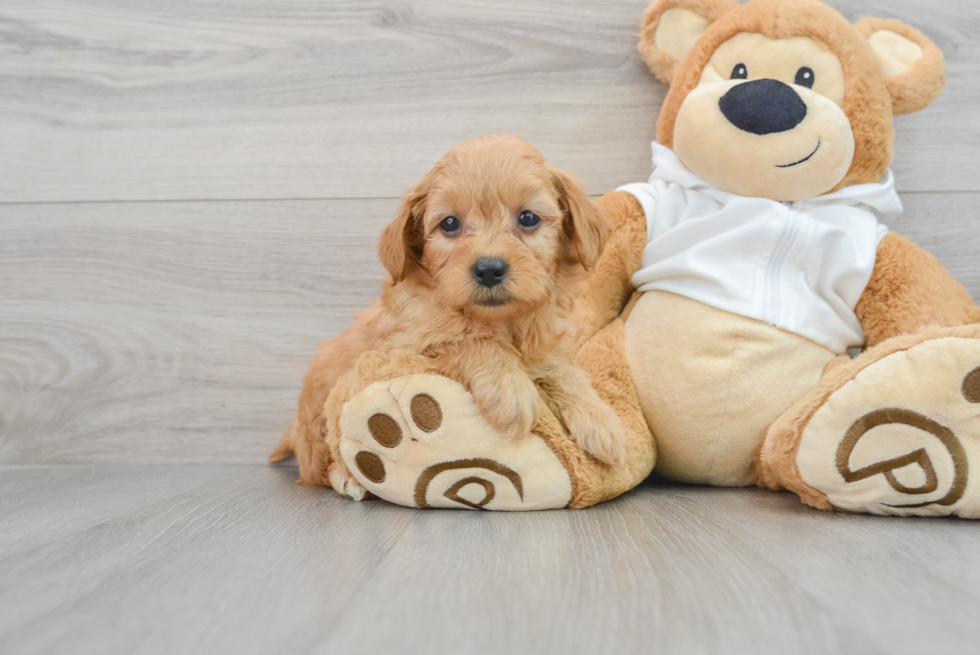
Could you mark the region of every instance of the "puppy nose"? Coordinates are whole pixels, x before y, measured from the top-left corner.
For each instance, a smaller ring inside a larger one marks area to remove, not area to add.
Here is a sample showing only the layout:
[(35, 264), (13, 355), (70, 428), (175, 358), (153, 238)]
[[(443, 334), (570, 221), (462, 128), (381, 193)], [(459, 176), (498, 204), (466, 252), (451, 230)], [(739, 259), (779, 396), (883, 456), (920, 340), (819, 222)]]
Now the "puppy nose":
[(505, 279), (509, 268), (506, 262), (500, 258), (481, 258), (472, 266), (472, 274), (474, 278), (480, 285), (489, 289), (498, 285)]
[(763, 79), (735, 85), (718, 102), (724, 116), (738, 129), (757, 135), (764, 135), (789, 131), (801, 123), (807, 115), (807, 106), (794, 89), (785, 83), (772, 79)]

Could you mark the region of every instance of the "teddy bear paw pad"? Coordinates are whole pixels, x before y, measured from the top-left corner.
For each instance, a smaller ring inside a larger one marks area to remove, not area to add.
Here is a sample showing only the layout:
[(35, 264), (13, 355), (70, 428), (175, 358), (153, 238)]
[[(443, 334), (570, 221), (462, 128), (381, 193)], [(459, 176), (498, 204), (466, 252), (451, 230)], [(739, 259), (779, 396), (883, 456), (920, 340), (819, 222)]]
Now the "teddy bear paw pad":
[(797, 456), (799, 472), (806, 483), (825, 493), (832, 504), (840, 509), (888, 515), (957, 516), (980, 519), (980, 378), (980, 339), (950, 338), (930, 340), (869, 365), (828, 399), (805, 428)]
[(558, 458), (541, 438), (532, 433), (521, 439), (503, 439), (483, 418), (471, 395), (457, 382), (437, 375), (419, 374), (373, 383), (346, 403), (342, 408), (340, 449), (342, 457), (356, 479), (373, 494), (390, 502), (410, 507), (503, 510), (532, 510), (566, 507), (571, 499), (571, 479)]

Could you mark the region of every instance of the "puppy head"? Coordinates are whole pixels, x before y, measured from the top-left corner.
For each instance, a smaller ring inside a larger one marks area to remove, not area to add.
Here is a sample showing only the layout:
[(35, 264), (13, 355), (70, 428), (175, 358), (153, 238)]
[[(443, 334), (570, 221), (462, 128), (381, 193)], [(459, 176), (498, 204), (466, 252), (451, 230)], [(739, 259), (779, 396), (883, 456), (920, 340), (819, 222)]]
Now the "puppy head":
[(574, 177), (547, 162), (537, 150), (517, 137), (487, 135), (454, 147), (405, 197), (394, 221), (383, 231), (378, 255), (395, 283), (411, 278), (429, 285), (442, 305), (490, 320), (501, 320), (530, 311), (553, 299), (555, 291), (575, 269), (591, 267), (599, 257), (607, 237), (607, 224)]

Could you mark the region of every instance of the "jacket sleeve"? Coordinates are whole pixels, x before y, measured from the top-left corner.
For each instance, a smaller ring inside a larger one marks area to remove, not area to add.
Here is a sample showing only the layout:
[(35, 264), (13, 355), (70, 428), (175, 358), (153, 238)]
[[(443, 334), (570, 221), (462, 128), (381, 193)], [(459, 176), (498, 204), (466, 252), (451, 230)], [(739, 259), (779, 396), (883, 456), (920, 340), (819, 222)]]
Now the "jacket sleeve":
[(895, 233), (890, 233), (881, 241), (871, 279), (856, 307), (856, 313), (864, 328), (867, 348), (892, 337), (913, 332), (929, 325), (948, 327), (980, 323), (980, 310), (964, 287), (947, 272), (935, 257), (906, 238)]

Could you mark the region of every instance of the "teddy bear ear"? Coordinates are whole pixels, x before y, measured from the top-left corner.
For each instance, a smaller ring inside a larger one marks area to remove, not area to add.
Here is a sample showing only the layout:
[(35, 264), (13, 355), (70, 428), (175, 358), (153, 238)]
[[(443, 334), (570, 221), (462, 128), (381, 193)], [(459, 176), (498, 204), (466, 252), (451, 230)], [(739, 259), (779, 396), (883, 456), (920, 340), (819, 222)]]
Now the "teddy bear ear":
[(855, 25), (868, 40), (881, 65), (891, 97), (894, 115), (913, 113), (924, 109), (940, 96), (945, 85), (946, 71), (943, 54), (935, 44), (919, 31), (899, 21), (868, 17), (861, 20)]
[(666, 84), (670, 83), (679, 64), (710, 25), (730, 11), (738, 7), (738, 0), (654, 0), (644, 14), (638, 48), (645, 62), (656, 77)]

